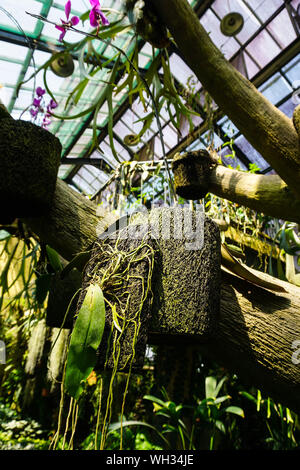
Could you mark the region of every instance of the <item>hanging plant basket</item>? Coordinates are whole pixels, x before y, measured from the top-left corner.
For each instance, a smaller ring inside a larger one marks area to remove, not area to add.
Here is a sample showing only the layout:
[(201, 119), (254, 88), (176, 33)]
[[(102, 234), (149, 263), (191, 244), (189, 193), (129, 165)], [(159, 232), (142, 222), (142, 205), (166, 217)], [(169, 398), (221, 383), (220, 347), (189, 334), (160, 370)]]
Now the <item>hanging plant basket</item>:
[(50, 209), (54, 194), (62, 147), (60, 141), (48, 131), (30, 122), (12, 119), (9, 115), (1, 110), (0, 129), (0, 199), (1, 203), (0, 216), (0, 223), (11, 223), (15, 218), (36, 217), (40, 216)]

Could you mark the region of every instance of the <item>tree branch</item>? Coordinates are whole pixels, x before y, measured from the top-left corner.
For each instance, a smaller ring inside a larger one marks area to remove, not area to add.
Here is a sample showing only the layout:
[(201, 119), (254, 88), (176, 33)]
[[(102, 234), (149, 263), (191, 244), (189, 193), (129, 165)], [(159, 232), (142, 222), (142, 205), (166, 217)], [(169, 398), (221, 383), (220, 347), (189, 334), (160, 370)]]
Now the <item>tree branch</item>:
[[(205, 184), (206, 192), (210, 192), (218, 196), (240, 204), (267, 215), (288, 221), (300, 223), (300, 200), (296, 199), (293, 193), (282, 179), (276, 175), (263, 175), (251, 174), (227, 168), (221, 165), (215, 165), (210, 171), (205, 174), (206, 179)], [(202, 161), (197, 152), (191, 152), (181, 155), (175, 155), (173, 162), (173, 167), (175, 188), (178, 194), (188, 199), (194, 200), (199, 198), (202, 193), (203, 180), (201, 168)]]
[(69, 260), (74, 257), (77, 253), (84, 251), (94, 242), (98, 234), (102, 233), (111, 224), (117, 219), (112, 213), (108, 213), (102, 208), (97, 206), (89, 200), (69, 187), (66, 183), (58, 178), (51, 210), (42, 217), (29, 219), (24, 221), (28, 226), (43, 242), (48, 244), (57, 251), (64, 259)]
[(219, 50), (212, 42), (187, 0), (153, 0), (152, 3), (160, 19), (168, 27), (174, 38), (187, 63), (195, 73), (205, 89), (209, 92), (215, 101), (244, 135), (247, 139), (263, 156), (300, 199), (300, 147), (299, 138), (291, 120), (273, 105), (243, 76), (227, 61)]

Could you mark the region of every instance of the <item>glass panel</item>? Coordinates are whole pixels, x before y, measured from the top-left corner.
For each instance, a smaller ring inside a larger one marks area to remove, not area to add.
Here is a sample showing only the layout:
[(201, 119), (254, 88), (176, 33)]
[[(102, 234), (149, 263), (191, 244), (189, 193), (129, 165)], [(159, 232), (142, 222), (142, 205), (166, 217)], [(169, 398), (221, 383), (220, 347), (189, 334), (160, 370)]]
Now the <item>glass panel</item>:
[(282, 70), (286, 76), (290, 81), (292, 83), (295, 81), (299, 81), (300, 79), (300, 54), (298, 54), (295, 58), (286, 65)]
[(170, 68), (175, 78), (186, 87), (187, 87), (190, 82), (194, 83), (195, 90), (199, 90), (201, 86), (201, 85), (194, 73), (177, 54), (173, 53), (170, 58)]
[(253, 39), (246, 49), (253, 57), (255, 57), (257, 63), (262, 67), (268, 64), (275, 56), (279, 54), (281, 50), (266, 30), (264, 30), (254, 39)]
[(249, 39), (261, 25), (261, 23), (255, 17), (251, 12), (247, 6), (243, 1), (235, 0), (226, 1), (222, 0), (216, 0), (213, 4), (212, 8), (218, 15), (221, 19), (229, 13), (234, 12), (240, 13), (243, 17), (244, 21), (244, 25), (240, 33), (236, 37), (242, 44)]
[(209, 33), (212, 40), (218, 48), (220, 48), (227, 59), (233, 56), (235, 52), (239, 49), (239, 45), (237, 41), (233, 38), (229, 38), (225, 36), (221, 33), (220, 26), (220, 21), (213, 12), (209, 9), (201, 18), (201, 22), (206, 31)]
[(234, 143), (239, 147), (246, 156), (252, 163), (256, 163), (261, 170), (262, 170), (270, 166), (262, 157), (252, 146), (245, 138), (244, 136), (241, 136), (236, 139), (235, 139)]
[(290, 19), (288, 12), (284, 9), (267, 27), (268, 31), (272, 33), (273, 37), (277, 40), (281, 48), (287, 47), (291, 42), (295, 40), (297, 36)]
[(283, 0), (275, 0), (269, 1), (271, 0), (243, 0), (245, 4), (249, 5), (262, 22), (264, 22), (270, 18), (284, 2)]
[(18, 81), (19, 75), (22, 69), (22, 65), (13, 63), (11, 62), (0, 60), (0, 73), (1, 81), (2, 85), (11, 84), (16, 84)]
[(260, 87), (259, 86), (259, 91), (261, 91), (265, 97), (275, 105), (285, 97), (289, 95), (292, 91), (292, 89), (289, 85), (287, 81), (278, 73), (270, 79)]
[(228, 147), (224, 147), (219, 153), (220, 156), (223, 163), (226, 167), (229, 167), (235, 169), (238, 167), (242, 170), (246, 171), (249, 169), (236, 157), (229, 156), (232, 154), (232, 150)]
[(300, 98), (299, 96), (298, 100), (290, 98), (290, 99), (285, 102), (280, 106), (279, 107), (280, 110), (290, 118), (292, 118), (295, 107), (300, 104)]
[[(26, 11), (35, 14), (40, 14), (42, 6), (42, 4), (38, 2), (31, 0), (22, 0), (21, 2), (18, 0), (1, 0), (1, 7), (5, 9), (19, 24), (22, 29), (26, 33), (33, 33), (36, 25), (37, 24), (37, 20), (26, 13)], [(0, 25), (8, 27), (8, 28), (17, 32), (21, 32), (18, 27), (13, 20), (2, 11), (0, 9)]]
[(260, 69), (250, 57), (248, 53), (246, 51), (244, 54), (244, 58), (246, 65), (248, 75), (248, 79), (252, 80), (251, 79), (260, 71)]
[(238, 133), (239, 133), (239, 130), (226, 116), (216, 123), (220, 126), (221, 126), (222, 130), (228, 137), (232, 137)]

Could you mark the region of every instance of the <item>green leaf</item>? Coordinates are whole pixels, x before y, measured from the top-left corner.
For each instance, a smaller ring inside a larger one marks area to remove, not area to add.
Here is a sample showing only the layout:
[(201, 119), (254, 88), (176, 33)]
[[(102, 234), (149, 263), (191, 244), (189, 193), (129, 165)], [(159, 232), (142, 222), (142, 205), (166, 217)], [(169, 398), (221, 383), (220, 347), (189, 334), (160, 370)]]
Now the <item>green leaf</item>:
[(80, 19), (84, 25), (84, 22), (88, 20), (89, 18), (90, 11), (89, 10), (87, 11), (80, 16)]
[(149, 428), (156, 432), (167, 445), (169, 445), (169, 443), (165, 437), (158, 430), (158, 429), (151, 425), (147, 423), (139, 421), (135, 421), (133, 420), (131, 421), (126, 421), (113, 423), (109, 425), (108, 429), (108, 433), (121, 429), (128, 426), (144, 426)]
[(261, 411), (260, 410), (262, 399), (261, 393), (260, 390), (257, 390), (257, 412)]
[(61, 279), (64, 279), (68, 273), (72, 271), (75, 267), (78, 271), (82, 272), (84, 269), (91, 256), (91, 251), (86, 251), (78, 254), (63, 268), (60, 275)]
[(225, 375), (219, 382), (216, 387), (215, 392), (215, 397), (217, 397), (227, 377)]
[(90, 284), (83, 302), (77, 317), (71, 337), (67, 360), (65, 380), (65, 388), (68, 393), (77, 400), (83, 391), (83, 383), (92, 371), (96, 363), (96, 353), (102, 339), (105, 323), (105, 306), (103, 293), (99, 285), (94, 284)]
[(205, 394), (206, 398), (215, 398), (215, 392), (217, 384), (217, 381), (215, 377), (211, 376), (205, 378)]
[(216, 420), (215, 423), (216, 428), (220, 430), (221, 432), (225, 434), (226, 433), (226, 429), (225, 426), (222, 421), (218, 420)]
[(152, 395), (145, 395), (143, 398), (143, 399), (151, 401), (165, 408), (167, 407), (167, 403), (156, 397)]
[(257, 402), (257, 401), (255, 397), (249, 393), (245, 391), (238, 392), (241, 393), (239, 394), (243, 396), (254, 403), (256, 406)]
[(52, 248), (48, 245), (46, 245), (46, 249), (48, 260), (55, 272), (58, 272), (62, 270), (62, 266), (58, 253)]
[(243, 418), (245, 417), (243, 409), (239, 408), (241, 407), (234, 406), (230, 406), (225, 409), (225, 412), (235, 414), (241, 416)]
[(218, 398), (215, 399), (214, 403), (215, 405), (223, 402), (230, 399), (232, 397), (229, 395), (226, 395), (222, 396)]

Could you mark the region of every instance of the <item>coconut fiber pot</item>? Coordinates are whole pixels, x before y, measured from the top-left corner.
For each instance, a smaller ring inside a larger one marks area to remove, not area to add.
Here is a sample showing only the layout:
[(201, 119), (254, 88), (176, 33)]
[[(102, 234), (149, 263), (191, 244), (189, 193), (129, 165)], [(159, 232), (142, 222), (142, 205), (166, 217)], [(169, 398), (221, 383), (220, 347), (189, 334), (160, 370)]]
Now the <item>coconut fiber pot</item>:
[(0, 120), (0, 199), (1, 203), (0, 214), (0, 223), (9, 223), (16, 218), (31, 217), (38, 217), (50, 209), (55, 189), (62, 147), (60, 141), (48, 131), (30, 122), (13, 119), (8, 115)]

